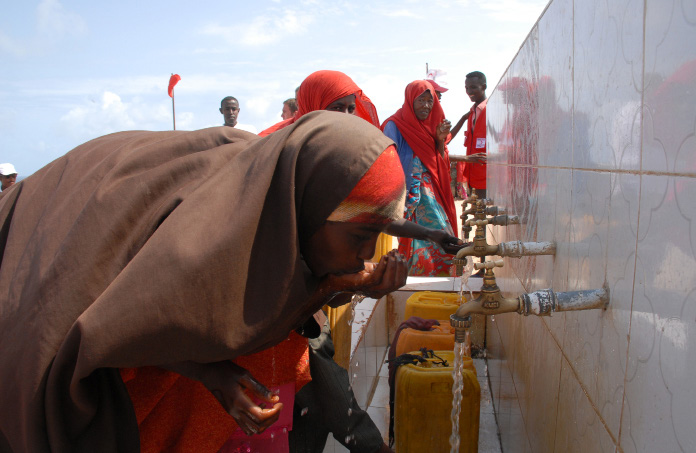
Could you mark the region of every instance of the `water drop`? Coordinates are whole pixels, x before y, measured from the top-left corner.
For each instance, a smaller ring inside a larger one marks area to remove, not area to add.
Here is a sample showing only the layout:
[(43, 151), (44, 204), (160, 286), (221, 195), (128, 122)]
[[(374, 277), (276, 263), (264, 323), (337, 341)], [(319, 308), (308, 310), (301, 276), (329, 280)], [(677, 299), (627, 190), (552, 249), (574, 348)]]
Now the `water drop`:
[(308, 412), (308, 408), (306, 407), (301, 410), (301, 416), (303, 416), (307, 414)]
[(359, 367), (359, 362), (356, 361), (355, 366), (355, 367)]
[(491, 321), (494, 322), (495, 322), (495, 315), (491, 315)]
[(288, 431), (287, 428), (283, 428), (283, 433), (286, 434), (287, 434)]
[(353, 378), (357, 378), (358, 375), (355, 373), (353, 374)]
[(350, 417), (352, 414), (352, 408), (349, 408), (347, 412), (348, 416)]
[(271, 439), (274, 439), (275, 435), (275, 433), (271, 433)]

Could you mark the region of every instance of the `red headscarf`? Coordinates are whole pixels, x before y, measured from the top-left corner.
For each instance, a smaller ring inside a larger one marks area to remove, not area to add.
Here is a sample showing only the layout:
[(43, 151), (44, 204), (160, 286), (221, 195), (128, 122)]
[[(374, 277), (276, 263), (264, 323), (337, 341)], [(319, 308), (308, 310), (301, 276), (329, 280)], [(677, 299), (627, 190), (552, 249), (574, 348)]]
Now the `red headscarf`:
[(385, 225), (402, 217), (405, 198), (405, 185), (404, 176), (395, 146), (391, 145), (380, 156), (361, 179), (345, 200), (344, 199), (328, 218), (329, 221), (358, 223), (368, 223)]
[(320, 70), (309, 75), (302, 83), (297, 94), (298, 110), (294, 117), (280, 122), (259, 133), (259, 136), (264, 137), (278, 130), (288, 126), (304, 115), (313, 111), (324, 110), (334, 101), (346, 96), (356, 95), (356, 115), (364, 119), (379, 128), (379, 121), (376, 109), (370, 100), (354, 82), (351, 78), (342, 72), (329, 70)]
[[(437, 150), (436, 138), (438, 125), (445, 119), (445, 115), (434, 90), (429, 82), (424, 80), (417, 80), (407, 85), (405, 92), (405, 100), (402, 107), (382, 124), (382, 131), (389, 121), (394, 122), (402, 135), (415, 154), (431, 174), (437, 200), (443, 208), (456, 235), (457, 233), (456, 210), (450, 184), (450, 162), (446, 145), (443, 158)], [(433, 98), (433, 107), (428, 118), (422, 121), (417, 118), (413, 106), (415, 99), (426, 91), (430, 91)]]

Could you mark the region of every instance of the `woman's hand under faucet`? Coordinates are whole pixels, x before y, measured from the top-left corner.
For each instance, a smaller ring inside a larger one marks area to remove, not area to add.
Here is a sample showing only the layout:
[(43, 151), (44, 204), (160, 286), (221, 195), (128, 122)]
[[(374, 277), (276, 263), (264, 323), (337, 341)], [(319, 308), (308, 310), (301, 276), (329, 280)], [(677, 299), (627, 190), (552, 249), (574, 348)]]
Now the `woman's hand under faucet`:
[(450, 235), (442, 230), (436, 230), (432, 229), (428, 232), (427, 239), (430, 241), (438, 245), (447, 253), (453, 255), (457, 253), (461, 249), (468, 245), (461, 240), (455, 237)]
[[(326, 281), (332, 292), (343, 292), (351, 294), (360, 292), (371, 298), (378, 299), (391, 292), (405, 285), (408, 274), (408, 266), (404, 257), (394, 249), (382, 257), (377, 264), (366, 262), (364, 270), (356, 273), (339, 275), (329, 274)], [(351, 298), (337, 297), (328, 304), (332, 306), (337, 306), (349, 302)]]

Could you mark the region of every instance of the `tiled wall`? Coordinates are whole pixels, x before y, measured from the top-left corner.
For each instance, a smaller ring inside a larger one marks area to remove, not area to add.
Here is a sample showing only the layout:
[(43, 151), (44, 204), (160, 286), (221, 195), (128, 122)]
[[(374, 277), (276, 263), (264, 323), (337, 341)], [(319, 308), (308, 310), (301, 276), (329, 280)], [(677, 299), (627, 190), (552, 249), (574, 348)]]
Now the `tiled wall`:
[(696, 452), (696, 4), (695, 0), (552, 0), (496, 88), (491, 93), (487, 107), (489, 149), (488, 196), (523, 219), (522, 225), (491, 230), (495, 240), (556, 240), (558, 247), (556, 257), (509, 259), (496, 273), (507, 296), (549, 287), (560, 291), (609, 287), (612, 296), (608, 310), (557, 314), (549, 319), (508, 314), (489, 319), (487, 341), (491, 382), (504, 452)]

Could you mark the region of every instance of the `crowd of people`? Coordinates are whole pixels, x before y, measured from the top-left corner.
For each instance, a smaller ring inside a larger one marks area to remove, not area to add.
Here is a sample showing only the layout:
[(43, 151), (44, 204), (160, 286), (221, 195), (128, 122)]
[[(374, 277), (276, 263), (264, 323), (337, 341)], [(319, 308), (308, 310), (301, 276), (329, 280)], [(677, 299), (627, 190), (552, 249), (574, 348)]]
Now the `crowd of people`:
[[(0, 164), (3, 191), (0, 197), (0, 374), (0, 452), (11, 451), (259, 451), (322, 452), (329, 433), (353, 452), (392, 452), (368, 414), (356, 403), (346, 370), (335, 363), (330, 326), (321, 307), (345, 305), (357, 296), (379, 298), (403, 286), (408, 275), (450, 275), (452, 256), (460, 247), (450, 174), (451, 161), (464, 164), (461, 173), (468, 188), (485, 197), (485, 76), (479, 72), (468, 73), (465, 86), (473, 105), (453, 129), (439, 102), (446, 88), (435, 73), (406, 85), (403, 107), (381, 123), (371, 100), (344, 72), (319, 70), (303, 80), (294, 97), (283, 102), (282, 121), (257, 134), (239, 131), (240, 101), (229, 95), (219, 105), (225, 127), (189, 132), (121, 132), (86, 142), (12, 187), (17, 173), (11, 164)], [(372, 262), (378, 236), (383, 232), (399, 238), (399, 247)], [(466, 121), (466, 156), (449, 156), (448, 145)]]

